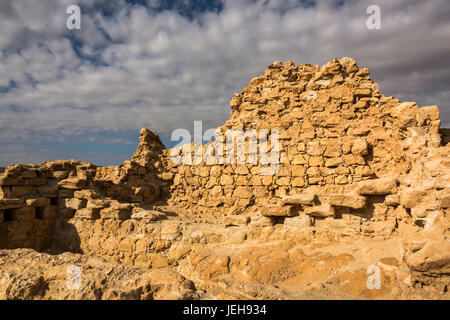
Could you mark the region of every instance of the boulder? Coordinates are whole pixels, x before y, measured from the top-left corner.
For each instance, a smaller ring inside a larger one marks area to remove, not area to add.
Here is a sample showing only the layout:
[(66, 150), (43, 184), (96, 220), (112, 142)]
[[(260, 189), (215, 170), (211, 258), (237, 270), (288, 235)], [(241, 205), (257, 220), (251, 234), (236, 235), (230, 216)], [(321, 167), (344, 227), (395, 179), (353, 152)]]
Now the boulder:
[(282, 204), (293, 205), (299, 204), (304, 205), (311, 205), (313, 204), (316, 197), (316, 195), (311, 193), (301, 193), (303, 194), (289, 195), (282, 196)]

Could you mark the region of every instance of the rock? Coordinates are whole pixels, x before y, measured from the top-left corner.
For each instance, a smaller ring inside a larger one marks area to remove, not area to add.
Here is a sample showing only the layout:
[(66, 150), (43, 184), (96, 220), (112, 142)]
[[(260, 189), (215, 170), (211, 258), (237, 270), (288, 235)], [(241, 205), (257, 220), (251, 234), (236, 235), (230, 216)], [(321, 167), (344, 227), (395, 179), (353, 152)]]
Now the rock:
[[(135, 268), (110, 264), (99, 258), (94, 258), (66, 252), (57, 256), (41, 253), (29, 249), (11, 250), (0, 250), (1, 279), (0, 284), (0, 299), (17, 300), (34, 300), (38, 299), (55, 300), (136, 300), (165, 299), (191, 299), (195, 297), (194, 285), (175, 271), (161, 269), (146, 271)], [(72, 289), (68, 287), (68, 277), (73, 275)], [(75, 279), (79, 271), (80, 283)]]
[(400, 200), (398, 195), (396, 194), (391, 194), (387, 196), (386, 195), (385, 201), (386, 205), (391, 206), (396, 206), (400, 204)]
[(270, 206), (263, 207), (261, 210), (261, 214), (266, 217), (289, 217), (293, 215), (293, 206), (287, 205), (268, 205)]
[(65, 200), (65, 207), (77, 210), (86, 207), (87, 201), (86, 199), (71, 198)]
[(86, 185), (86, 180), (82, 178), (66, 178), (68, 179), (61, 180), (59, 183), (60, 186), (64, 188), (71, 189), (81, 189), (85, 187)]
[(385, 195), (395, 193), (397, 185), (397, 180), (394, 178), (378, 178), (380, 179), (375, 179), (362, 181), (358, 183), (359, 193), (361, 195)]
[(90, 208), (92, 209), (85, 208), (83, 209), (81, 209), (77, 210), (75, 215), (77, 218), (84, 219), (90, 219), (88, 220), (99, 219), (100, 217), (100, 209), (96, 208)]
[(253, 197), (253, 193), (251, 188), (249, 187), (239, 186), (234, 190), (233, 195), (234, 197), (239, 198), (248, 199)]
[(307, 207), (304, 208), (304, 213), (311, 216), (315, 217), (324, 218), (329, 217), (333, 217), (335, 216), (335, 212), (333, 207), (329, 204), (323, 204), (319, 206)]
[(23, 204), (23, 201), (20, 199), (0, 199), (0, 210), (12, 209), (21, 208)]
[(298, 215), (300, 216), (286, 218), (284, 221), (284, 225), (287, 227), (298, 228), (306, 228), (311, 227), (313, 222), (311, 217), (310, 216), (305, 214)]
[(425, 244), (425, 246), (420, 250), (410, 255), (406, 260), (409, 267), (413, 270), (417, 271), (430, 273), (435, 274), (446, 274), (450, 273), (450, 241), (443, 240), (441, 241), (431, 241)]
[(311, 205), (313, 204), (316, 197), (316, 195), (307, 193), (301, 193), (303, 194), (289, 195), (282, 196), (282, 204), (286, 205), (293, 204), (293, 205), (298, 204), (307, 205)]
[(165, 216), (165, 214), (159, 211), (140, 208), (133, 208), (132, 213), (130, 218), (132, 219), (139, 220), (144, 220), (153, 221)]
[(344, 194), (329, 194), (325, 196), (324, 197), (325, 201), (330, 204), (330, 205), (335, 206), (347, 207), (355, 209), (361, 209), (365, 207), (366, 205), (366, 198), (357, 194), (356, 192), (352, 192), (354, 193)]
[(224, 222), (223, 222), (226, 226), (241, 225), (246, 225), (249, 223), (250, 219), (250, 218), (246, 216), (234, 215), (229, 215), (224, 218)]
[(356, 155), (366, 155), (368, 151), (368, 146), (367, 142), (365, 138), (360, 138), (354, 140), (351, 152)]
[(33, 207), (49, 207), (50, 205), (50, 198), (42, 197), (38, 197), (40, 198), (30, 198), (25, 200), (26, 205)]

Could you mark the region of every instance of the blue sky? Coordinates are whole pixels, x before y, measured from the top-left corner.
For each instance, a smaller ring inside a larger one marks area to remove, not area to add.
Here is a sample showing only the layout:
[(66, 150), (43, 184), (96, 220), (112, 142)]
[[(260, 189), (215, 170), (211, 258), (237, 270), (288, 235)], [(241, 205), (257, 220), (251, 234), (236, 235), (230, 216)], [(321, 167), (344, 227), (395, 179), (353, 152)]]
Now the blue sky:
[[(387, 0), (383, 1), (329, 0), (320, 1), (306, 0), (168, 0), (86, 0), (82, 1), (66, 0), (2, 0), (0, 6), (0, 166), (15, 163), (40, 162), (57, 159), (79, 159), (101, 165), (116, 165), (131, 157), (137, 146), (139, 130), (144, 127), (157, 131), (166, 145), (171, 147), (170, 134), (176, 128), (193, 129), (194, 120), (202, 120), (204, 130), (222, 125), (229, 117), (229, 99), (275, 60), (292, 60), (295, 64), (311, 63), (322, 64), (336, 57), (350, 56), (356, 59), (360, 67), (370, 67), (373, 77), (385, 95), (393, 95), (404, 101), (417, 101), (420, 106), (437, 104), (440, 108), (443, 126), (450, 127), (450, 4), (448, 0)], [(66, 8), (73, 4), (79, 5), (82, 11), (81, 30), (67, 30), (66, 25)], [(377, 3), (381, 9), (381, 30), (370, 30), (366, 27), (367, 7)]]

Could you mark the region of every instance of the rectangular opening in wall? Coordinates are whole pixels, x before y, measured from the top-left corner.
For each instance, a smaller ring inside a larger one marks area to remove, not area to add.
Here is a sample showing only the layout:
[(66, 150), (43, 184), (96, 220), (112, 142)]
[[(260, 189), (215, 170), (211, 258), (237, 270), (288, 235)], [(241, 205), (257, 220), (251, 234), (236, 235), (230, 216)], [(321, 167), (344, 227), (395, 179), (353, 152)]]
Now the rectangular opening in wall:
[(14, 221), (14, 214), (16, 210), (17, 209), (6, 209), (4, 210), (4, 214), (3, 221), (5, 222), (9, 222)]
[(53, 206), (57, 206), (58, 204), (58, 198), (51, 198), (51, 205)]
[(35, 218), (39, 220), (43, 220), (44, 218), (44, 214), (45, 208), (43, 207), (37, 207), (35, 213)]

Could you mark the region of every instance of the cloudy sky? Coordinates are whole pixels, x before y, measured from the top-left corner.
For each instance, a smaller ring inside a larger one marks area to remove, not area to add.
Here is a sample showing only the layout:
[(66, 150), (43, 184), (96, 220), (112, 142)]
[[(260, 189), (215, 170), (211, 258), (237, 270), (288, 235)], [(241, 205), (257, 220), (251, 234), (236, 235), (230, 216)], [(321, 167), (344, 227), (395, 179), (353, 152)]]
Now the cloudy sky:
[[(417, 101), (420, 106), (437, 104), (441, 110), (442, 126), (450, 127), (450, 0), (386, 0), (382, 1), (322, 0), (143, 0), (139, 1), (117, 0), (0, 0), (0, 167), (10, 163), (39, 162), (57, 159), (79, 159), (101, 165), (116, 165), (129, 158), (136, 149), (140, 127), (146, 127), (158, 132), (167, 146), (173, 146), (169, 136), (175, 128), (192, 129), (194, 120), (203, 120), (203, 129), (214, 128), (224, 123), (229, 117), (229, 99), (275, 60), (291, 60), (298, 64), (308, 63), (323, 64), (335, 57), (349, 56), (356, 59), (360, 67), (369, 67), (383, 94), (396, 96), (403, 101)], [(70, 30), (66, 27), (67, 7), (74, 4), (81, 8), (81, 30)], [(366, 25), (368, 5), (377, 4), (381, 10), (381, 29), (369, 30)]]

